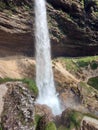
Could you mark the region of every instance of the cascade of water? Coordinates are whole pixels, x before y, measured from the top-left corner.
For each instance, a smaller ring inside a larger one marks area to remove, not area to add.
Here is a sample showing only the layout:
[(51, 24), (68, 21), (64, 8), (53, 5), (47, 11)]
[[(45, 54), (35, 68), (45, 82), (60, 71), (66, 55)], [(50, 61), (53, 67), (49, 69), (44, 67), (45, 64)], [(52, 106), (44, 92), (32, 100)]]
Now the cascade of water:
[(36, 83), (38, 87), (39, 91), (39, 96), (37, 100), (37, 102), (41, 104), (45, 104), (49, 106), (52, 110), (52, 112), (56, 115), (61, 113), (60, 105), (59, 100), (57, 96), (54, 84), (53, 74), (51, 60), (51, 52), (49, 35), (47, 22), (47, 18), (46, 9), (45, 0), (35, 0), (35, 29), (36, 45)]

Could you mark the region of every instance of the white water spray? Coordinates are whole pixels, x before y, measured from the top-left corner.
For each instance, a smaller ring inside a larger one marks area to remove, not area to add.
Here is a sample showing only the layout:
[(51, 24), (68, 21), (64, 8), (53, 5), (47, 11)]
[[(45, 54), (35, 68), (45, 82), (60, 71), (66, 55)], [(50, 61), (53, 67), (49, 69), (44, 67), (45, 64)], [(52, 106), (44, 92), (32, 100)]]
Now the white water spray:
[(37, 103), (44, 104), (48, 105), (52, 110), (53, 114), (57, 115), (61, 113), (60, 105), (59, 100), (57, 96), (54, 84), (53, 74), (51, 60), (51, 59), (50, 42), (48, 28), (47, 22), (47, 18), (46, 9), (45, 0), (35, 0), (35, 28), (36, 44), (36, 81), (39, 91), (39, 96), (37, 100)]

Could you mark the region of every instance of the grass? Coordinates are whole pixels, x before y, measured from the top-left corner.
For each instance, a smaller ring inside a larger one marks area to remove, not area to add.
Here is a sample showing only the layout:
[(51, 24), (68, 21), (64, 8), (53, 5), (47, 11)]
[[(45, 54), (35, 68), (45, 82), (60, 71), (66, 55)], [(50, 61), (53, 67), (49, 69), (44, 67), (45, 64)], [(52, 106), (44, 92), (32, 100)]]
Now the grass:
[(8, 82), (12, 82), (19, 81), (24, 83), (27, 84), (30, 90), (33, 91), (36, 96), (38, 95), (38, 89), (34, 81), (33, 80), (24, 78), (25, 79), (18, 79), (4, 78), (5, 79), (0, 78), (0, 84)]
[(98, 76), (96, 77), (90, 78), (87, 83), (91, 86), (98, 90)]
[(82, 93), (87, 96), (90, 96), (93, 92), (96, 93), (97, 93), (97, 92), (94, 87), (86, 83), (81, 81), (79, 84), (82, 89), (83, 92)]
[(94, 70), (98, 68), (98, 63), (96, 61), (98, 60), (98, 56), (91, 56), (87, 57), (75, 58), (61, 58), (61, 59), (66, 65), (66, 69), (69, 71), (77, 72), (78, 71), (82, 68), (86, 68), (89, 64), (92, 70)]
[(77, 72), (79, 68), (78, 67), (76, 64), (75, 60), (74, 60), (71, 58), (62, 58), (62, 59), (65, 63), (66, 64), (66, 68), (68, 71), (72, 71)]

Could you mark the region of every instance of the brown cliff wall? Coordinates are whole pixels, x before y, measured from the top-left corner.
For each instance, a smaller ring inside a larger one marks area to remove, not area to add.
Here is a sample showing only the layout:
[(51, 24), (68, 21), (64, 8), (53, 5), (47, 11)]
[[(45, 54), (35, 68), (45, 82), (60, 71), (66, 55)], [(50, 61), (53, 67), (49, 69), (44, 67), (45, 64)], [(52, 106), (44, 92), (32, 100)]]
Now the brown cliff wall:
[[(61, 0), (47, 0), (48, 20), (49, 25), (50, 33), (52, 48), (52, 56), (79, 56), (90, 55), (94, 55), (98, 54), (98, 18), (96, 14), (94, 13), (86, 14), (83, 9), (83, 5), (76, 0), (63, 1)], [(31, 56), (34, 55), (35, 48), (34, 47), (34, 42), (35, 44), (34, 37), (34, 3), (31, 3), (31, 0), (27, 0), (27, 5), (25, 2), (23, 5), (19, 4), (21, 5), (14, 4), (14, 11), (11, 9), (6, 6), (4, 9), (0, 9), (1, 10), (0, 15), (0, 54), (1, 56), (12, 55), (22, 54)]]

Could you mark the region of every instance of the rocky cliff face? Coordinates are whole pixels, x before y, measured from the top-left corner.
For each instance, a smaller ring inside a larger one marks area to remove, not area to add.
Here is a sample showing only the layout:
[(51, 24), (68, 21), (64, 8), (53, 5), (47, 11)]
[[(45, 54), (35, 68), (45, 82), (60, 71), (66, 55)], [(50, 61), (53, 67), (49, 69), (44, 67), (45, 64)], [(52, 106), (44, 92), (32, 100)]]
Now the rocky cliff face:
[[(55, 56), (77, 56), (90, 55), (94, 55), (98, 54), (98, 13), (91, 11), (93, 12), (85, 12), (84, 9), (83, 4), (77, 0), (69, 0), (65, 1), (59, 0), (47, 0), (48, 20), (49, 25), (50, 33), (52, 48), (52, 55)], [(14, 55), (18, 54), (22, 54), (29, 55), (29, 56), (34, 55), (34, 0), (31, 3), (31, 0), (25, 0), (23, 3), (21, 0), (20, 5), (18, 0), (16, 1), (13, 0), (10, 4), (11, 1), (9, 0), (9, 5), (2, 0), (0, 4), (0, 54), (1, 56), (10, 55), (14, 54)], [(2, 5), (3, 2), (3, 7)]]

